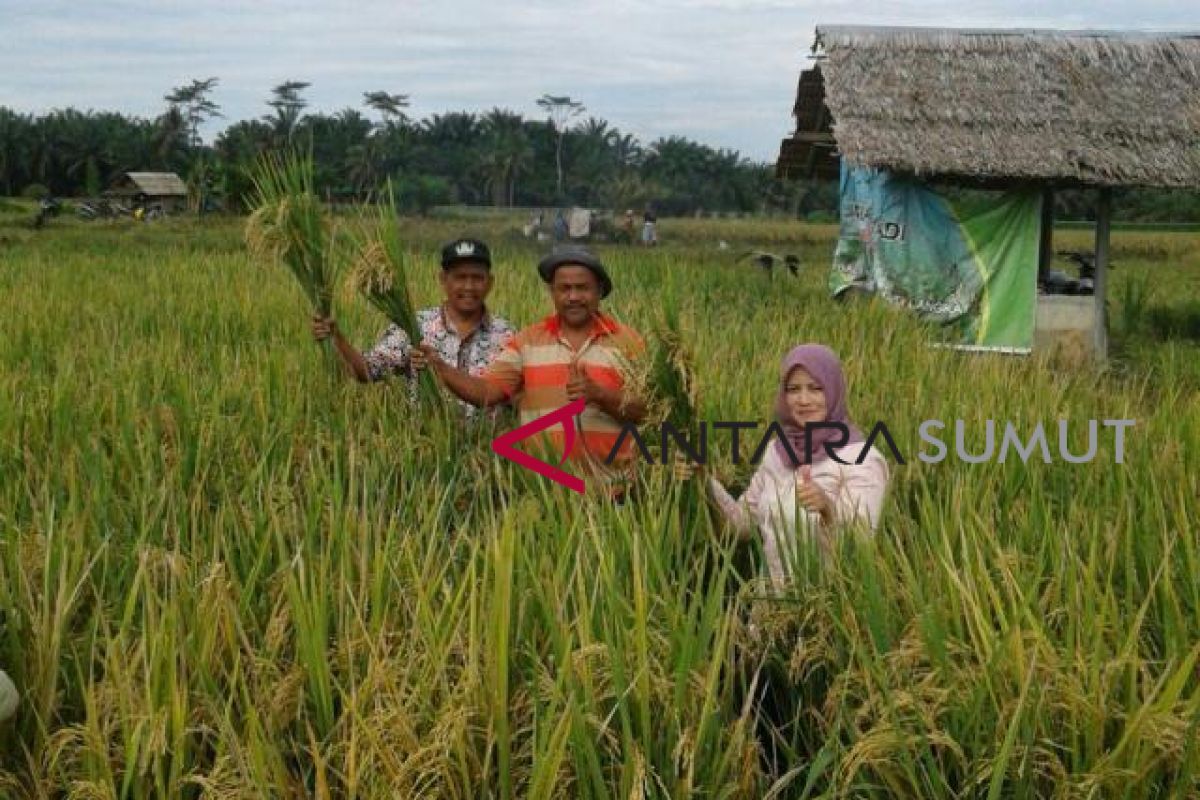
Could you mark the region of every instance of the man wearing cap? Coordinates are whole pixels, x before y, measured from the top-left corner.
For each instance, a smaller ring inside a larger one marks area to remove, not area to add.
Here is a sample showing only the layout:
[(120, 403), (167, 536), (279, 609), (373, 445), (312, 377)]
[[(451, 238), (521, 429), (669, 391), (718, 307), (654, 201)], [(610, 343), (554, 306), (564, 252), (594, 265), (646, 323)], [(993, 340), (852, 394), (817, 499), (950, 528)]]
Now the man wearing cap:
[[(554, 252), (539, 263), (538, 271), (549, 290), (555, 313), (519, 331), (486, 370), (476, 377), (448, 362), (433, 347), (421, 347), (422, 357), (413, 359), (417, 367), (429, 363), (445, 386), (462, 399), (481, 408), (510, 400), (518, 395), (519, 424), (524, 425), (581, 397), (586, 400), (585, 411), (575, 419), (580, 438), (566, 458), (578, 464), (588, 486), (614, 497), (623, 496), (633, 473), (632, 437), (627, 437), (613, 455), (623, 424), (639, 424), (646, 415), (645, 402), (627, 387), (630, 369), (646, 348), (639, 334), (600, 311), (600, 301), (611, 293), (612, 283), (602, 263), (586, 249), (573, 248)], [(555, 463), (563, 459), (566, 432), (557, 424), (542, 434)]]
[[(507, 320), (488, 311), (485, 301), (493, 285), (492, 264), (488, 247), (480, 240), (465, 238), (450, 242), (442, 249), (440, 282), (445, 298), (441, 305), (420, 310), (417, 315), (423, 342), (432, 347), (441, 359), (470, 375), (479, 375), (516, 331)], [(396, 324), (389, 325), (372, 349), (362, 354), (344, 338), (334, 319), (317, 316), (313, 321), (313, 333), (318, 342), (332, 335), (339, 357), (357, 380), (364, 383), (382, 380), (392, 375), (403, 374), (408, 380), (410, 391), (415, 397), (415, 373), (410, 368), (412, 346), (406, 333)], [(478, 417), (478, 407), (461, 401), (460, 406), (468, 420)]]

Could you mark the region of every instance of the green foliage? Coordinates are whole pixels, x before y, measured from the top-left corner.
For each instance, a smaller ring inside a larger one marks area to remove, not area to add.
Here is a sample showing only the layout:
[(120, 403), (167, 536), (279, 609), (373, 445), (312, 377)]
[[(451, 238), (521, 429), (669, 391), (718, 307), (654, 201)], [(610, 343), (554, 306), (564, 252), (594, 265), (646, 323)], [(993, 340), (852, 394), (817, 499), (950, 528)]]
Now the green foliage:
[(59, 195), (75, 195), (88, 190), (87, 164), (92, 164), (101, 186), (108, 186), (124, 169), (169, 170), (185, 175), (198, 158), (204, 158), (224, 180), (226, 206), (247, 210), (251, 189), (245, 177), (262, 154), (301, 144), (312, 147), (315, 189), (319, 196), (344, 202), (376, 195), (390, 177), (398, 188), (401, 208), (422, 213), (447, 202), (528, 206), (569, 204), (640, 208), (651, 201), (661, 206), (660, 213), (691, 213), (699, 209), (757, 211), (766, 202), (770, 168), (748, 162), (737, 154), (678, 139), (665, 139), (646, 145), (596, 117), (563, 129), (498, 108), (485, 113), (449, 112), (413, 122), (401, 113), (405, 96), (377, 92), (365, 93), (366, 106), (384, 116), (376, 123), (352, 107), (332, 114), (305, 113), (304, 81), (287, 81), (274, 88), (267, 104), (272, 111), (257, 120), (233, 121), (209, 147), (198, 140), (201, 122), (220, 112), (209, 96), (216, 83), (212, 78), (174, 89), (166, 98), (171, 106), (153, 122), (109, 113), (54, 112), (43, 116), (24, 115), (0, 107), (0, 140), (10, 152), (0, 152), (0, 194), (12, 194), (29, 182), (44, 183)]
[(437, 176), (417, 175), (402, 177), (396, 184), (397, 205), (402, 210), (426, 216), (435, 206), (454, 202), (453, 189), (448, 181)]
[[(796, 585), (770, 597), (712, 519), (691, 510), (664, 469), (643, 469), (640, 501), (621, 507), (572, 494), (494, 457), (485, 431), (468, 444), (441, 420), (415, 417), (400, 385), (331, 384), (317, 359), (292, 277), (256, 266), (241, 242), (241, 219), (101, 225), (65, 220), (48, 237), (5, 230), (0, 364), (0, 664), (23, 692), (18, 718), (0, 733), (0, 797), (287, 797), (650, 797), (1192, 797), (1200, 770), (1200, 583), (1200, 406), (1200, 347), (1193, 339), (1137, 336), (1108, 371), (1055, 369), (1040, 359), (969, 355), (930, 348), (919, 323), (876, 303), (843, 308), (828, 301), (821, 268), (770, 285), (716, 247), (717, 240), (769, 242), (811, 264), (828, 263), (834, 228), (781, 222), (665, 219), (660, 249), (600, 248), (617, 286), (605, 308), (651, 338), (660, 313), (674, 308), (708, 420), (767, 420), (779, 356), (798, 341), (827, 341), (847, 364), (851, 414), (864, 427), (885, 419), (910, 463), (896, 464), (882, 526), (872, 539), (843, 538), (827, 560), (801, 547)], [(1011, 420), (1024, 431), (1058, 420), (1137, 418), (1120, 466), (1103, 438), (1096, 464), (918, 462), (920, 421), (963, 419), (976, 453), (984, 419)], [(1153, 277), (1156, 307), (1193, 321), (1199, 250), (1194, 236), (1115, 234), (1122, 274)], [(540, 318), (548, 305), (531, 244), (495, 246), (497, 287), (488, 304), (520, 325)], [(438, 298), (436, 247), (462, 230), (462, 219), (399, 219), (397, 233), (412, 251), (408, 276), (414, 306)], [(367, 343), (382, 324), (378, 313), (346, 287), (337, 287), (340, 325)], [(731, 467), (728, 438), (712, 436), (713, 470), (733, 488), (749, 471)], [(512, 224), (504, 218), (472, 221), (489, 242)]]
[[(422, 212), (445, 202), (543, 207), (571, 203), (589, 207), (641, 208), (652, 202), (661, 215), (779, 210), (813, 222), (836, 218), (836, 182), (779, 182), (770, 163), (753, 163), (734, 151), (710, 147), (677, 135), (645, 143), (598, 118), (569, 121), (581, 107), (569, 98), (545, 96), (545, 109), (562, 117), (557, 125), (497, 108), (483, 113), (447, 112), (412, 121), (403, 112), (408, 96), (380, 91), (364, 92), (364, 108), (380, 116), (374, 121), (353, 107), (330, 114), (306, 112), (305, 81), (286, 81), (273, 88), (266, 102), (270, 112), (259, 119), (232, 121), (209, 146), (200, 142), (199, 125), (220, 113), (211, 95), (219, 81), (211, 77), (176, 88), (163, 97), (170, 105), (158, 118), (147, 120), (109, 112), (55, 111), (38, 116), (0, 107), (0, 195), (14, 195), (29, 183), (43, 184), (59, 196), (72, 196), (111, 184), (122, 171), (136, 169), (186, 172), (198, 156), (210, 159), (216, 173), (224, 176), (225, 204), (236, 211), (247, 208), (249, 184), (241, 177), (262, 153), (301, 143), (312, 144), (317, 194), (345, 202), (377, 194), (390, 177), (400, 190), (402, 208)], [(1200, 191), (1121, 189), (1113, 194), (1116, 221), (1200, 222)], [(1056, 192), (1059, 219), (1092, 219), (1095, 211), (1094, 191)]]

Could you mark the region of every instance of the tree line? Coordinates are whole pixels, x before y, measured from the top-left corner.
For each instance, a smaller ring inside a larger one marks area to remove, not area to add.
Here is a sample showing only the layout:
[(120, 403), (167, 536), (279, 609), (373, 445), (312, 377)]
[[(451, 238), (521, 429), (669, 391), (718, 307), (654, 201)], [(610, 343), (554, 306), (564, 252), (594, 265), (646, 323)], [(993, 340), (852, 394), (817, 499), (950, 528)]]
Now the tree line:
[(774, 179), (772, 164), (755, 163), (732, 150), (716, 149), (680, 136), (661, 137), (647, 145), (600, 118), (586, 114), (582, 101), (547, 94), (537, 101), (548, 117), (534, 120), (500, 107), (481, 113), (458, 111), (414, 119), (407, 115), (408, 96), (380, 91), (364, 92), (361, 108), (349, 107), (335, 113), (306, 113), (305, 81), (288, 81), (271, 89), (262, 117), (233, 121), (208, 144), (198, 135), (202, 123), (222, 113), (211, 97), (218, 80), (209, 77), (165, 94), (166, 108), (158, 118), (148, 119), (113, 112), (64, 109), (36, 116), (0, 106), (0, 195), (50, 193), (60, 196), (97, 196), (126, 171), (170, 171), (178, 173), (192, 189), (225, 199), (226, 205), (238, 209), (251, 190), (248, 173), (261, 154), (290, 147), (311, 149), (318, 191), (333, 200), (365, 200), (390, 181), (404, 205), (424, 209), (443, 203), (507, 206), (550, 206), (570, 203), (593, 207), (641, 209), (650, 204), (661, 214), (692, 213), (699, 210), (751, 212), (791, 203), (802, 212), (821, 206), (833, 212), (833, 191), (782, 184)]
[[(288, 80), (270, 90), (262, 117), (231, 122), (209, 144), (202, 141), (198, 130), (208, 120), (223, 116), (212, 96), (219, 79), (207, 77), (165, 93), (163, 112), (153, 120), (107, 111), (56, 110), (37, 116), (0, 106), (0, 195), (97, 196), (126, 171), (170, 171), (180, 174), (195, 197), (218, 198), (227, 209), (241, 210), (251, 190), (249, 172), (261, 154), (294, 146), (312, 150), (317, 189), (332, 201), (368, 200), (390, 182), (405, 209), (424, 211), (435, 205), (453, 203), (504, 206), (559, 206), (569, 204), (616, 209), (653, 207), (662, 215), (690, 214), (700, 211), (741, 212), (784, 211), (809, 219), (835, 219), (838, 187), (832, 182), (777, 181), (772, 164), (753, 162), (733, 150), (713, 148), (681, 136), (661, 137), (647, 144), (587, 111), (581, 100), (548, 94), (535, 101), (547, 117), (535, 120), (499, 107), (485, 112), (453, 111), (414, 120), (407, 113), (409, 96), (376, 90), (363, 93), (360, 105), (329, 114), (307, 112), (306, 81)], [(1156, 221), (1200, 221), (1200, 193), (1127, 190), (1116, 193), (1117, 219)], [(1058, 193), (1060, 218), (1088, 218), (1093, 204), (1085, 193)]]

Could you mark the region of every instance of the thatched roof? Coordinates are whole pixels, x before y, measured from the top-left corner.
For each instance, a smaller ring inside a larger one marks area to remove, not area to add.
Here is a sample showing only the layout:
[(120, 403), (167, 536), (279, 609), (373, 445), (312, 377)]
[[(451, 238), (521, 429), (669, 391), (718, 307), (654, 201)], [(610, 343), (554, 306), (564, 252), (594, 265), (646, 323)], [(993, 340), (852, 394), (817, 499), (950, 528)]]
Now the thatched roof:
[(782, 177), (792, 174), (803, 175), (820, 179), (838, 179), (839, 167), (835, 152), (836, 145), (830, 128), (832, 118), (826, 105), (823, 77), (820, 69), (814, 68), (802, 71), (798, 84), (793, 112), (796, 122), (795, 132), (791, 137), (782, 141), (776, 172)]
[(186, 185), (176, 173), (150, 172), (130, 172), (125, 174), (119, 188), (126, 193), (142, 192), (149, 196), (186, 196), (188, 192)]
[[(824, 81), (824, 102), (833, 118), (832, 131), (840, 155), (853, 163), (921, 175), (986, 181), (1041, 180), (1064, 184), (1200, 187), (1200, 34), (1160, 34), (1018, 30), (977, 30), (846, 26), (818, 28), (816, 48), (824, 53), (819, 65)], [(795, 174), (797, 145), (781, 152), (780, 172)]]

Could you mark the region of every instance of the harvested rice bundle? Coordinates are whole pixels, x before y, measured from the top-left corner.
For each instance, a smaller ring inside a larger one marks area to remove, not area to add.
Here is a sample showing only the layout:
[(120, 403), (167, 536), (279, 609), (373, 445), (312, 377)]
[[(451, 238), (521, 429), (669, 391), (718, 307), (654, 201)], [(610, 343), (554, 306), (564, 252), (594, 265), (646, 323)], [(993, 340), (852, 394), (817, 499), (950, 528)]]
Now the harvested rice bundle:
[(331, 316), (333, 295), (338, 271), (338, 262), (332, 255), (327, 221), (320, 201), (313, 189), (313, 164), (311, 157), (292, 154), (267, 154), (261, 159), (252, 177), (255, 189), (253, 208), (245, 229), (246, 243), (253, 254), (263, 260), (282, 263), (289, 269), (316, 312), (322, 316)]
[(655, 344), (650, 370), (650, 381), (656, 404), (655, 418), (661, 422), (667, 422), (680, 431), (689, 431), (695, 421), (698, 405), (695, 373), (691, 354), (684, 343), (679, 324), (679, 312), (673, 304), (667, 303), (664, 308), (654, 328)]
[[(359, 242), (358, 253), (351, 276), (355, 287), (369, 303), (405, 332), (414, 347), (422, 341), (422, 334), (417, 321), (417, 310), (408, 287), (408, 260), (399, 231), (398, 215), (389, 181), (386, 203), (381, 204), (373, 235), (367, 235)], [(445, 400), (431, 372), (425, 369), (418, 377), (418, 401), (426, 412), (441, 413), (446, 410)]]

